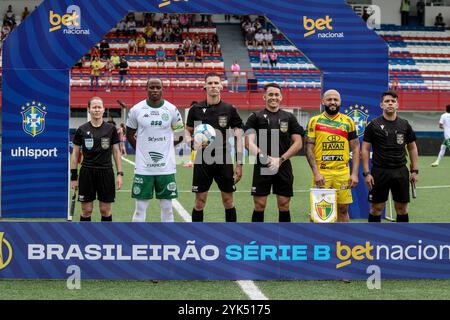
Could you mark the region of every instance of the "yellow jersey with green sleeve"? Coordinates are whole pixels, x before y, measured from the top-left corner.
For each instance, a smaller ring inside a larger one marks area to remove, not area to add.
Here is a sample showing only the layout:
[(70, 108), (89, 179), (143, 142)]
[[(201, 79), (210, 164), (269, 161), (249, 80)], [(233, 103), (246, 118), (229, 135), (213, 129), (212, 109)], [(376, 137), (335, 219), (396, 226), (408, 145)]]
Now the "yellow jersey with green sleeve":
[(308, 138), (315, 138), (315, 145), (314, 149), (315, 159), (319, 170), (340, 170), (347, 169), (350, 156), (350, 152), (349, 141), (358, 137), (354, 122), (349, 116), (339, 113), (332, 117), (327, 116), (324, 112), (322, 114), (312, 117), (308, 123), (307, 134)]

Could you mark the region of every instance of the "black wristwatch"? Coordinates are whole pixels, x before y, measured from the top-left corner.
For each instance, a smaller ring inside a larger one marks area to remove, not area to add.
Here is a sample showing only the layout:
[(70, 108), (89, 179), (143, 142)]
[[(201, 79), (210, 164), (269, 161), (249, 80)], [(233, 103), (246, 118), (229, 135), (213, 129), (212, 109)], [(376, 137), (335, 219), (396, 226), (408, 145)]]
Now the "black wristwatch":
[(282, 155), (280, 158), (280, 163), (282, 163), (286, 161), (286, 160)]
[(411, 173), (419, 174), (419, 170), (410, 170), (410, 174)]
[(364, 172), (362, 173), (364, 177), (367, 177), (370, 173), (370, 171), (366, 171), (368, 172)]
[(122, 171), (118, 171), (117, 174), (117, 175), (124, 176), (124, 173)]

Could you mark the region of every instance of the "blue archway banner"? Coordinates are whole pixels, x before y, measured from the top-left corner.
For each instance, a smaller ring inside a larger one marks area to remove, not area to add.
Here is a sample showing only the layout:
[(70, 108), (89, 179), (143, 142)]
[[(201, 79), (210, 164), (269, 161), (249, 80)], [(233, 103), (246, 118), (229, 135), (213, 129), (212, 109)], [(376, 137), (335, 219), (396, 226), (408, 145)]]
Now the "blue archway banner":
[[(276, 2), (265, 0), (256, 1), (228, 0), (219, 1), (199, 0), (170, 1), (142, 0), (45, 0), (8, 38), (3, 47), (3, 98), (2, 191), (2, 217), (29, 218), (62, 218), (67, 216), (69, 115), (69, 70), (88, 50), (102, 39), (128, 11), (257, 14), (266, 15), (323, 73), (323, 89), (336, 88), (342, 91), (343, 107), (360, 122), (361, 127), (369, 120), (380, 113), (378, 105), (380, 93), (388, 87), (388, 48), (384, 41), (368, 28), (343, 0), (290, 0)], [(368, 215), (367, 192), (362, 182), (355, 193), (357, 199), (351, 209), (351, 216), (356, 219)]]

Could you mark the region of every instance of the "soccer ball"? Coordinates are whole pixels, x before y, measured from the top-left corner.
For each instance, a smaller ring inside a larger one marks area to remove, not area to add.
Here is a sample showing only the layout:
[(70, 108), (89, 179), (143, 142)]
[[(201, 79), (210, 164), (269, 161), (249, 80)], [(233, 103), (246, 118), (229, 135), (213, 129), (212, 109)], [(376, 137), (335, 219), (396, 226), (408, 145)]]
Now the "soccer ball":
[(194, 147), (196, 148), (200, 147), (204, 148), (211, 144), (215, 139), (216, 138), (216, 134), (215, 130), (211, 125), (207, 124), (201, 124), (197, 126), (196, 126), (194, 130), (193, 136), (194, 142)]

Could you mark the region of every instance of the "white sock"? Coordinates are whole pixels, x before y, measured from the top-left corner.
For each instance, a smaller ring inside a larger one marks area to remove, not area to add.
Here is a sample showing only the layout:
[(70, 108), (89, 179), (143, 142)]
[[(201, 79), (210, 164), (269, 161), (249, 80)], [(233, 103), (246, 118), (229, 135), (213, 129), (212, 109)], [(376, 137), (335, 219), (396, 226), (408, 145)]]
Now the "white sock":
[(149, 201), (147, 200), (140, 200), (136, 199), (135, 210), (132, 220), (132, 222), (145, 222), (146, 218), (146, 213)]
[(172, 205), (172, 200), (165, 199), (161, 199), (160, 201), (161, 215), (161, 221), (164, 222), (174, 222), (173, 210)]
[(437, 162), (440, 162), (444, 156), (445, 155), (446, 147), (447, 149), (446, 145), (441, 145), (441, 148), (439, 153), (438, 156)]

